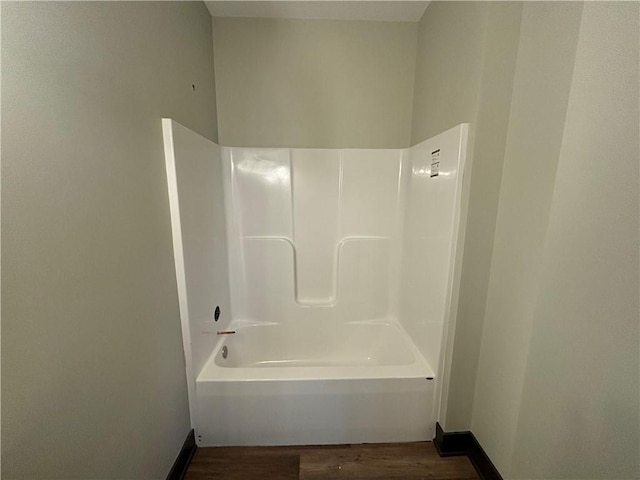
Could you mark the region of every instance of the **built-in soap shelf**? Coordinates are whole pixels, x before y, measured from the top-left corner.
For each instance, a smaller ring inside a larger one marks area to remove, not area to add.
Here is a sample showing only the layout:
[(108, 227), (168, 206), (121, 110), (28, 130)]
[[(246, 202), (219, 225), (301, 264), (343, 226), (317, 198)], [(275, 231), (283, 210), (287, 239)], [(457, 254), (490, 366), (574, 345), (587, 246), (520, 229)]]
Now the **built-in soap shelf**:
[(383, 317), (388, 293), (388, 273), (390, 265), (391, 238), (378, 236), (355, 236), (343, 238), (336, 244), (333, 257), (333, 273), (327, 296), (313, 298), (305, 297), (298, 286), (298, 280), (295, 243), (290, 238), (273, 236), (265, 237), (250, 236), (242, 238), (242, 251), (245, 281), (249, 302), (256, 312), (272, 312), (276, 309), (291, 311), (296, 310), (307, 310), (311, 307), (346, 309), (353, 311), (354, 306), (370, 313), (365, 318), (378, 318)]

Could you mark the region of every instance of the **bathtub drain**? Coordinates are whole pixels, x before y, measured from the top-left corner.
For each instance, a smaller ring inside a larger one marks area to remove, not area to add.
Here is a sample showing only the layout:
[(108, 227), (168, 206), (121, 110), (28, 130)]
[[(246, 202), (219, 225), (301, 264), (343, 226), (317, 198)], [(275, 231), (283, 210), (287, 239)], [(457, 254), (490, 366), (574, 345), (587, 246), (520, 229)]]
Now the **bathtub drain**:
[(222, 349), (222, 355), (223, 359), (226, 359), (228, 355), (228, 350), (227, 346), (223, 346)]

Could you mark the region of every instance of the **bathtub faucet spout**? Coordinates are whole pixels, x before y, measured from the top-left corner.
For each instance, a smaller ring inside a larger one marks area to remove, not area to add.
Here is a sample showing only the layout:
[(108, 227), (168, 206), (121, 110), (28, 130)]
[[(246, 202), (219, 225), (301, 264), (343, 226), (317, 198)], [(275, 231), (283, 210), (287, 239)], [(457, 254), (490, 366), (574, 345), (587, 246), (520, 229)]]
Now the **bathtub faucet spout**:
[(217, 335), (231, 335), (236, 333), (236, 331), (217, 331)]

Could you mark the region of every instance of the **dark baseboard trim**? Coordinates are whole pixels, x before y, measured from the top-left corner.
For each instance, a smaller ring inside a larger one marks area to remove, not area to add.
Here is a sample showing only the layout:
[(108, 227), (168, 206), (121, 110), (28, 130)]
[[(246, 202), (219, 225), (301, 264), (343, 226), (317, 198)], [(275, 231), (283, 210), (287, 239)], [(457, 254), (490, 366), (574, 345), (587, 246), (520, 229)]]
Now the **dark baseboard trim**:
[(461, 456), (466, 455), (470, 460), (482, 480), (503, 480), (502, 477), (472, 432), (468, 431), (464, 432), (444, 432), (439, 423), (436, 423), (436, 436), (433, 442), (440, 456)]
[(471, 432), (457, 432), (445, 433), (439, 423), (436, 423), (436, 436), (433, 441), (436, 448), (439, 454), (444, 457), (451, 456), (458, 456), (467, 455), (473, 444), (472, 436)]
[(191, 429), (185, 440), (183, 445), (168, 475), (166, 480), (182, 480), (185, 476), (190, 463), (197, 449), (197, 446), (195, 440), (195, 434), (194, 429)]

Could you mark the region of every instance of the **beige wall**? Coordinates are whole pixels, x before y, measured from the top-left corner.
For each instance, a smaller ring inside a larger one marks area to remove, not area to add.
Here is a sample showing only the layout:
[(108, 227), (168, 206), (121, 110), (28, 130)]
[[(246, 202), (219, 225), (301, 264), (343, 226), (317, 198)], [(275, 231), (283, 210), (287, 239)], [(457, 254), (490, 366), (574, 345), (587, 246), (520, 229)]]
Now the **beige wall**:
[(411, 133), (411, 144), (414, 145), (461, 123), (470, 122), (475, 119), (478, 107), (478, 92), (482, 68), (483, 52), (487, 18), (487, 2), (431, 2), (418, 26), (418, 42), (416, 56), (415, 79)]
[(639, 168), (640, 164), (639, 32), (640, 9), (638, 3), (617, 4), (603, 3), (585, 3), (582, 18), (562, 140), (543, 253), (538, 258), (540, 265), (538, 294), (533, 303), (533, 320), (510, 474), (511, 478), (569, 479), (573, 478), (640, 479), (640, 402), (639, 398), (640, 288), (638, 269), (640, 258)]
[[(639, 373), (638, 194), (639, 123), (638, 114), (638, 3), (503, 3), (470, 5), (433, 2), (419, 25), (412, 142), (418, 141), (454, 124), (470, 120), (473, 126), (470, 197), (449, 391), (443, 422), (447, 431), (472, 430), (505, 478), (531, 479), (596, 478), (637, 478), (639, 474)], [(448, 68), (433, 69), (429, 61)], [(466, 71), (464, 80), (452, 72)]]
[(70, 478), (165, 478), (190, 428), (173, 258), (160, 117), (169, 116), (213, 140), (216, 136), (215, 102), (210, 17), (203, 3), (145, 2), (2, 3), (2, 477), (7, 479)]
[(540, 262), (548, 222), (576, 47), (582, 3), (527, 3), (523, 7), (519, 44), (507, 136), (496, 226), (473, 408), (472, 429), (498, 468), (506, 475), (513, 449), (532, 322), (532, 308), (539, 286)]
[(399, 148), (409, 146), (417, 27), (415, 23), (393, 22), (214, 18), (214, 43), (220, 143), (224, 145), (241, 146), (336, 148)]

